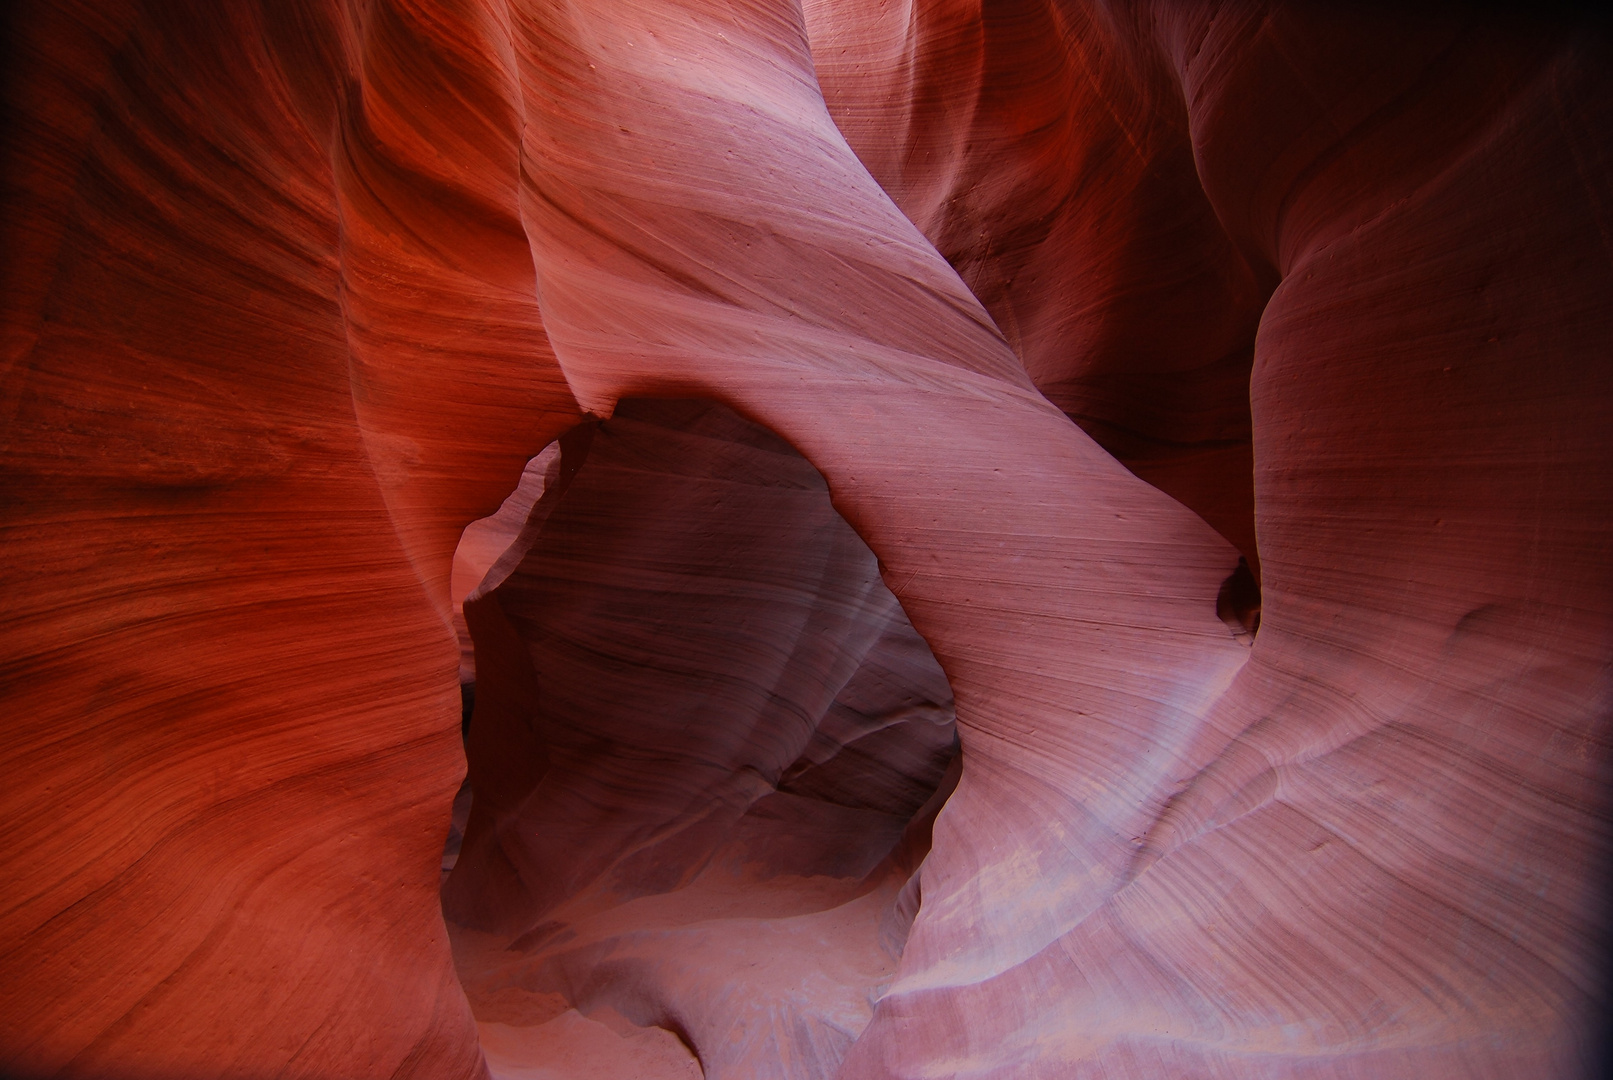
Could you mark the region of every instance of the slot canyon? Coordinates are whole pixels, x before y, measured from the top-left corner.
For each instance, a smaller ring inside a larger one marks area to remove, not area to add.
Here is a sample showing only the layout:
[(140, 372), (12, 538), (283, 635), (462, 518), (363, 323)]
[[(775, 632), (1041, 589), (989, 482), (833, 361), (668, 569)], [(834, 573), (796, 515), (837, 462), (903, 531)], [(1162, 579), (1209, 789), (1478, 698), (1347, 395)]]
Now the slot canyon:
[(1592, 1080), (1609, 1068), (1613, 807), (1613, 23), (1593, 6), (1162, 0), (22, 0), (5, 12), (4, 363), (0, 370), (0, 765), (0, 1076), (7, 1080), (1209, 1080)]

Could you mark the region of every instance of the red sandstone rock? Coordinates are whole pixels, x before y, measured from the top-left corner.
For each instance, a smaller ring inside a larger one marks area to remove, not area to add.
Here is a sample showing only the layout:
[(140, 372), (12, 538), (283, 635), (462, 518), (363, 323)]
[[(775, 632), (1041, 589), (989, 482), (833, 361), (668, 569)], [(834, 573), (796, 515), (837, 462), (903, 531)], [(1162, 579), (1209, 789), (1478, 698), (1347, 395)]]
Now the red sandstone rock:
[(90, 1077), (479, 1075), (474, 1026), (452, 969), (434, 883), (448, 805), (462, 770), (453, 727), (454, 669), (446, 580), (459, 529), (497, 506), (528, 456), (578, 416), (543, 340), (515, 200), (514, 114), (488, 56), (510, 47), (480, 16), (375, 6), (357, 22), (321, 4), (29, 4), (8, 89), (21, 118), (8, 137), (6, 226), (8, 338), (0, 436), (7, 577), (4, 656), (6, 908), (0, 919), (0, 1072)]
[[(495, 510), (528, 459), (561, 432), (629, 397), (719, 400), (806, 456), (951, 680), (965, 765), (916, 876), (897, 863), (871, 887), (713, 878), (592, 912), (569, 949), (523, 957), (506, 939), (544, 900), (526, 886), (487, 896), (502, 934), (467, 938), (466, 969), (561, 986), (561, 1008), (497, 1014), (498, 986), (472, 985), (483, 1022), (539, 1027), (574, 1008), (678, 1032), (717, 1074), (881, 1076), (1572, 1076), (1583, 1067), (1606, 931), (1597, 893), (1609, 846), (1610, 574), (1613, 102), (1605, 31), (1565, 19), (1192, 4), (814, 4), (512, 3), (28, 5), (10, 86), (0, 518), (9, 569), (4, 645), (7, 908), (0, 920), (0, 1067), (26, 1076), (479, 1076), (483, 1067), (436, 903), (438, 860), (457, 779), (450, 560), (463, 527)], [(1264, 605), (1252, 648), (1215, 614), (1238, 551), (1258, 561)], [(477, 671), (515, 688), (528, 647), (510, 618)], [(1245, 362), (1256, 552), (1240, 486)], [(898, 966), (878, 932), (919, 905)], [(505, 789), (544, 748), (507, 743)], [(847, 783), (803, 769), (795, 779), (820, 803)], [(708, 914), (765, 909), (741, 935)], [(741, 984), (740, 955), (776, 961)]]

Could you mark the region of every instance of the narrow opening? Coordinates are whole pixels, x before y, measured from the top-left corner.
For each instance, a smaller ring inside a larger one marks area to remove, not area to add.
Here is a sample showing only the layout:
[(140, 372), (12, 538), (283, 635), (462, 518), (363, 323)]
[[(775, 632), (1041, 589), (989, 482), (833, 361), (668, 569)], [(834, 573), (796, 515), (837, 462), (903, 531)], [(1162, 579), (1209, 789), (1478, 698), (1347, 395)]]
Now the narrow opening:
[(1245, 557), (1240, 556), (1236, 568), (1222, 583), (1217, 595), (1217, 614), (1239, 639), (1250, 645), (1259, 631), (1262, 603), (1261, 588)]
[(561, 1075), (657, 1077), (769, 1073), (789, 1053), (804, 1075), (831, 1075), (893, 974), (919, 901), (919, 867), (929, 847), (930, 826), (961, 771), (951, 689), (934, 657), (878, 574), (876, 557), (832, 507), (823, 477), (783, 439), (711, 401), (625, 400), (610, 420), (577, 428), (532, 461), (503, 509), (466, 529), (454, 570), (462, 611), (468, 776), (444, 858), (443, 906), (458, 965), (495, 1077), (541, 1066)]

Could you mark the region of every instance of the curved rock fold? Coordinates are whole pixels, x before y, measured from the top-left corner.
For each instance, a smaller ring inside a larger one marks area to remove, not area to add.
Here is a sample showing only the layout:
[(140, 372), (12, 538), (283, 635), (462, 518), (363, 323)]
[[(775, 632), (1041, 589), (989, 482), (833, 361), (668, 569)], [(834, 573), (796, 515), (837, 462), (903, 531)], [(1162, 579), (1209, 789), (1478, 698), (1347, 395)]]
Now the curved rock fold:
[[(0, 433), (6, 880), (0, 905), (0, 1073), (33, 1078), (605, 1076), (777, 1077), (1569, 1077), (1594, 1074), (1607, 1001), (1613, 505), (1613, 45), (1595, 11), (1065, 0), (251, 0), (20, 4), (9, 36)], [(469, 808), (456, 858), (442, 843), (467, 768)], [(454, 685), (475, 683), (462, 760)]]

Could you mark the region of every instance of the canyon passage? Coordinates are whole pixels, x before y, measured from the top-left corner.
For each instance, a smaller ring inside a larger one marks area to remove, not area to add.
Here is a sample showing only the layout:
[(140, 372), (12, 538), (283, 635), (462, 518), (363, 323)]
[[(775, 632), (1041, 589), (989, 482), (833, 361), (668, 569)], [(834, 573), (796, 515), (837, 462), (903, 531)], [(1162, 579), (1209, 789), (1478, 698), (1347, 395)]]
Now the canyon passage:
[(1613, 37), (1591, 7), (1060, 0), (61, 0), (8, 13), (0, 469), (3, 900), (0, 916), (0, 1077), (90, 1080), (725, 1078), (732, 1080), (1596, 1077), (1607, 1063), (1613, 693)]

